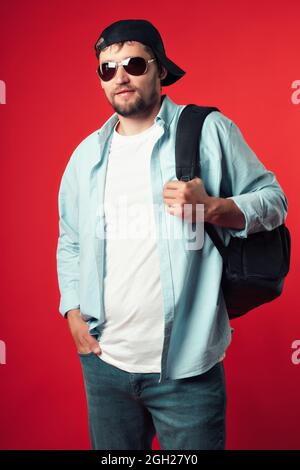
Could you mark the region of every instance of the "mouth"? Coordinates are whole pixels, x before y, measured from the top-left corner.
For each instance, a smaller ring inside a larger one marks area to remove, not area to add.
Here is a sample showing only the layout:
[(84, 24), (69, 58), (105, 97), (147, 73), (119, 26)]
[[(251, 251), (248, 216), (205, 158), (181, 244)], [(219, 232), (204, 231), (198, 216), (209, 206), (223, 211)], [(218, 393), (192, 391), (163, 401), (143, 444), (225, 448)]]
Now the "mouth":
[(122, 92), (116, 93), (116, 95), (125, 97), (130, 96), (133, 92), (134, 94), (134, 90), (127, 90)]

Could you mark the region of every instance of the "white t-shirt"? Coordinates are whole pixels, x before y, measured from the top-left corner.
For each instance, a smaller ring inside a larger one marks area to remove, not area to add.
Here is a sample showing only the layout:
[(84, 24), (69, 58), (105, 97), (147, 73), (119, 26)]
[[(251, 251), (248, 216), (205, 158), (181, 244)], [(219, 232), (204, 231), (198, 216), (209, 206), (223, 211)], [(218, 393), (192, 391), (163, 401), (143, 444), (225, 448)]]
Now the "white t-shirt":
[(161, 287), (152, 194), (150, 168), (150, 159), (154, 145), (161, 133), (160, 127), (156, 123), (140, 133), (129, 136), (124, 136), (115, 131), (119, 121), (115, 125), (109, 154), (104, 197), (104, 204), (106, 239), (105, 273), (104, 282), (104, 305), (106, 321), (99, 342), (102, 352), (99, 358), (104, 361), (128, 372), (145, 373), (161, 373), (161, 358), (164, 335), (164, 323), (163, 300)]
[(159, 258), (157, 247), (150, 172), (150, 159), (154, 144), (161, 133), (160, 127), (155, 123), (150, 127), (136, 135), (124, 136), (116, 131), (117, 122), (114, 131), (109, 154), (104, 197), (104, 207), (106, 238), (106, 247), (104, 289), (104, 305), (106, 322), (99, 341), (102, 352), (99, 358), (125, 371), (145, 373), (160, 372), (164, 332), (164, 323), (163, 302), (160, 279)]

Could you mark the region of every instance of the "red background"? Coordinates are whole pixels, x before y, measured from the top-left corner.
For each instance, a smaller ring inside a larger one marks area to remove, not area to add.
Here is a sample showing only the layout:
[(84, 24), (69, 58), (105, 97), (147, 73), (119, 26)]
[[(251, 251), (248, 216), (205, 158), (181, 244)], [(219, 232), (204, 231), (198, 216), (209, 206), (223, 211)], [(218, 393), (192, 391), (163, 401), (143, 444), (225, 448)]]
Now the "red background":
[[(58, 232), (57, 194), (62, 173), (75, 146), (90, 133), (101, 126), (113, 111), (106, 99), (95, 73), (97, 64), (93, 46), (103, 28), (117, 19), (146, 18), (160, 30), (168, 56), (187, 72), (184, 78), (162, 91), (179, 104), (195, 103), (217, 106), (239, 126), (247, 141), (264, 164), (275, 173), (288, 198), (289, 210), (287, 221), (292, 237), (292, 263), (283, 294), (279, 299), (252, 312), (244, 318), (233, 321), (234, 335), (225, 360), (228, 395), (227, 449), (299, 449), (300, 391), (300, 366), (292, 363), (292, 342), (300, 338), (298, 281), (299, 271), (298, 175), (299, 167), (299, 127), (300, 105), (292, 102), (292, 82), (299, 79), (299, 28), (300, 6), (298, 1), (279, 2), (267, 1), (241, 2), (237, 0), (219, 1), (164, 2), (153, 0), (142, 5), (140, 1), (120, 2), (55, 0), (50, 2), (13, 0), (1, 3), (0, 56), (0, 79), (6, 83), (6, 104), (0, 105), (1, 153), (1, 306), (0, 339), (6, 343), (6, 364), (1, 364), (0, 445), (1, 449), (89, 449), (86, 403), (80, 365), (67, 323), (58, 312), (59, 297), (55, 256)], [(156, 437), (152, 448), (160, 449)]]

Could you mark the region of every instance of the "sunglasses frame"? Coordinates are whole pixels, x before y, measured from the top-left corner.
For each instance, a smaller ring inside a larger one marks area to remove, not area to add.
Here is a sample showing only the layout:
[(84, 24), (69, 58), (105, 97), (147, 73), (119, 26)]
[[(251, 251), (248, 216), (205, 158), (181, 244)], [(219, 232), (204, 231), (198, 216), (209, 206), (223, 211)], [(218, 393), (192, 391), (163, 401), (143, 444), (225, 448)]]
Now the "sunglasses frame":
[(100, 64), (96, 70), (97, 75), (99, 79), (103, 81), (107, 81), (107, 82), (114, 78), (120, 65), (125, 66), (129, 64), (130, 59), (136, 58), (140, 58), (144, 60), (146, 64), (146, 68), (144, 72), (141, 74), (137, 75), (133, 75), (128, 72), (124, 69), (129, 75), (136, 76), (140, 76), (147, 73), (148, 68), (148, 64), (157, 60), (155, 57), (148, 60), (143, 57), (138, 56), (134, 56), (132, 57), (128, 57), (119, 62), (113, 61), (108, 61), (104, 62), (101, 64), (101, 68), (104, 63), (111, 63), (115, 64), (115, 66), (114, 75), (108, 80), (103, 80), (100, 75)]

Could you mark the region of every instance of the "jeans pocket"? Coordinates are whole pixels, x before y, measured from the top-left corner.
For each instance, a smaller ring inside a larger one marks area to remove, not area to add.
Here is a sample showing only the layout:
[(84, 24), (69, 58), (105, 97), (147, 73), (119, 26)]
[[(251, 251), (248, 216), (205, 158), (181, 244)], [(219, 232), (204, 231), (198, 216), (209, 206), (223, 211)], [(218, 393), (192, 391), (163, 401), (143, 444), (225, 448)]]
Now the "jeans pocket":
[(89, 353), (84, 353), (77, 351), (77, 354), (81, 357), (88, 357), (94, 354), (94, 353), (93, 351), (87, 352)]

